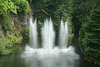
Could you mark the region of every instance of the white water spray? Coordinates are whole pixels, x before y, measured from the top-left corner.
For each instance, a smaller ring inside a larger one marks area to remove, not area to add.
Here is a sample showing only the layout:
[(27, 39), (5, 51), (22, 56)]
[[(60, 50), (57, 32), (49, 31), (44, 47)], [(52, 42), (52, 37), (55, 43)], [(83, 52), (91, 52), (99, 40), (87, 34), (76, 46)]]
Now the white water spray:
[(50, 19), (51, 20), (46, 19), (44, 23), (44, 26), (42, 28), (42, 33), (41, 31), (42, 39), (42, 44), (43, 48), (48, 49), (53, 49), (54, 45), (55, 37), (55, 32), (53, 28), (52, 20)]
[(54, 43), (55, 41), (55, 32), (53, 28), (52, 20), (50, 19), (51, 20), (46, 19), (44, 23), (44, 25), (41, 30), (42, 42), (42, 48), (39, 48), (37, 42), (38, 44), (37, 29), (37, 25), (36, 21), (37, 23), (36, 19), (33, 24), (32, 22), (32, 18), (31, 17), (29, 22), (30, 24), (30, 46), (27, 45), (25, 48), (25, 50), (23, 54), (20, 56), (25, 59), (26, 63), (29, 64), (30, 67), (39, 67), (40, 64), (40, 67), (67, 67), (65, 66), (70, 67), (76, 67), (75, 63), (77, 62), (75, 61), (79, 59), (79, 55), (75, 53), (75, 51), (74, 47), (70, 46), (69, 47), (67, 46), (68, 36), (68, 24), (66, 21), (64, 25), (63, 20), (61, 20), (60, 28), (59, 33), (59, 46), (57, 47), (56, 48)]
[[(74, 47), (71, 46), (67, 48), (68, 34), (68, 24), (66, 21), (64, 25), (63, 20), (61, 20), (60, 30), (59, 33), (60, 33), (59, 36), (59, 45), (60, 46), (56, 47), (55, 46), (54, 41), (55, 43), (55, 32), (53, 28), (52, 20), (50, 19), (46, 19), (44, 23), (44, 25), (41, 30), (42, 42), (42, 48), (39, 48), (37, 42), (38, 42), (37, 37), (38, 39), (37, 34), (37, 24), (35, 19), (34, 23), (32, 23), (32, 18), (30, 18), (30, 23), (29, 21), (30, 25), (30, 42), (31, 48), (30, 46), (26, 46), (24, 53), (20, 56), (25, 57), (29, 57), (35, 55), (39, 55), (40, 56), (41, 54), (41, 57), (52, 56), (59, 56), (59, 54), (64, 54), (74, 56), (73, 58), (74, 60), (74, 57), (79, 58), (79, 55), (76, 54), (74, 50)], [(57, 47), (60, 47), (60, 50), (59, 48)]]
[(29, 38), (30, 36), (29, 42), (31, 47), (34, 48), (38, 48), (38, 41), (37, 37), (38, 39), (37, 34), (37, 22), (36, 18), (33, 24), (32, 18), (30, 18), (29, 25), (30, 26), (29, 31), (30, 29), (29, 34)]
[(65, 25), (62, 19), (61, 21), (59, 34), (59, 48), (64, 49), (68, 48), (67, 47), (68, 35), (68, 24), (66, 20)]

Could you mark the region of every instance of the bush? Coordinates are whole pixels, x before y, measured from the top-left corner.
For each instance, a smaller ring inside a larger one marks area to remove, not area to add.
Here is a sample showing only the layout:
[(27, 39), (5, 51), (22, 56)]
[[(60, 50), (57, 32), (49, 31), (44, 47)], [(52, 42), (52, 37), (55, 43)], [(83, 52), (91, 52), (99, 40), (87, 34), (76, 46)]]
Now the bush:
[(12, 49), (16, 46), (13, 44), (20, 43), (22, 41), (22, 37), (17, 38), (17, 37), (14, 36), (9, 34), (8, 36), (0, 39), (0, 54), (5, 55), (12, 53), (15, 49)]
[(29, 5), (28, 1), (25, 0), (21, 0), (19, 3), (18, 12), (21, 13), (25, 10), (27, 13), (29, 10)]
[(100, 4), (100, 1), (98, 1), (97, 4), (95, 3), (97, 5), (93, 5), (93, 7), (90, 12), (90, 15), (87, 15), (84, 22), (83, 21), (82, 26), (80, 31), (79, 40), (80, 44), (79, 45), (81, 49), (85, 56), (87, 56), (94, 60), (95, 64), (96, 64), (100, 65), (100, 35), (97, 34), (100, 34), (100, 21), (99, 23), (100, 19), (99, 16), (100, 18), (100, 8), (99, 10), (100, 6), (96, 6), (98, 5), (99, 2)]
[(25, 39), (29, 39), (29, 28), (24, 28), (22, 29), (22, 33), (23, 39), (27, 40)]

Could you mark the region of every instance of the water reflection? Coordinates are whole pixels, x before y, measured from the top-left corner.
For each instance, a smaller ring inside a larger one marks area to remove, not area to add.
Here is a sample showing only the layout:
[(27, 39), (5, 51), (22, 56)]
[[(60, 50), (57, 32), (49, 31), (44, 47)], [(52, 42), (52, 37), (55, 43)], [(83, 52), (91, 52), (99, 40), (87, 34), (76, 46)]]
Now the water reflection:
[(49, 56), (41, 57), (41, 55), (35, 55), (31, 57), (23, 58), (25, 60), (25, 64), (28, 65), (25, 67), (79, 67), (77, 66), (78, 64), (78, 59), (77, 61), (73, 55), (73, 57), (69, 55), (61, 54), (62, 55), (51, 56), (47, 55)]
[(16, 54), (8, 56), (0, 56), (0, 67), (100, 67), (100, 66), (92, 64), (93, 63), (89, 63), (83, 60), (83, 56), (82, 58), (81, 56), (79, 60), (77, 60), (75, 56), (66, 54), (52, 55), (53, 56), (49, 55), (44, 55), (46, 56), (35, 54), (33, 56), (27, 57), (23, 57), (25, 58), (20, 57), (20, 53), (19, 53), (17, 54)]

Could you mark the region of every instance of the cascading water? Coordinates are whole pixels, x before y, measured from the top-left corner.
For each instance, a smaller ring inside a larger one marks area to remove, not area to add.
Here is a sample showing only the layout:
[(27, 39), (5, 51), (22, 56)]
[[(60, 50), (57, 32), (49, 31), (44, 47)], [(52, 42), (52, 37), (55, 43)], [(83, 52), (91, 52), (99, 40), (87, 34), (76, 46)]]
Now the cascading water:
[(38, 46), (37, 42), (38, 43), (37, 37), (38, 39), (37, 34), (37, 20), (35, 18), (34, 24), (31, 17), (29, 23), (30, 28), (28, 29), (30, 29), (29, 34), (29, 39), (30, 37), (29, 42), (31, 47), (33, 48), (37, 48)]
[(66, 20), (65, 25), (62, 19), (61, 21), (59, 34), (59, 48), (64, 49), (68, 48), (67, 47), (68, 35), (68, 24)]
[(50, 19), (51, 20), (46, 19), (44, 23), (44, 26), (42, 28), (42, 33), (41, 31), (42, 39), (42, 44), (43, 48), (48, 49), (53, 49), (54, 45), (55, 37), (55, 32), (53, 28), (52, 20)]

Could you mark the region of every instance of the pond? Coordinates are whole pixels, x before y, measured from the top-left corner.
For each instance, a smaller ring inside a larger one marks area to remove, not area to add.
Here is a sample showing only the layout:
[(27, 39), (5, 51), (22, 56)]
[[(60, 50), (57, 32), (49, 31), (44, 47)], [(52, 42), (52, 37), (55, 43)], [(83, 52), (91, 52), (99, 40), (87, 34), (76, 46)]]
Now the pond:
[(95, 65), (84, 60), (83, 59), (82, 55), (78, 55), (81, 57), (77, 60), (74, 59), (76, 58), (72, 58), (75, 56), (71, 57), (72, 56), (64, 54), (54, 55), (50, 56), (50, 55), (43, 56), (41, 55), (35, 54), (29, 57), (21, 57), (22, 53), (24, 52), (25, 44), (27, 44), (27, 42), (23, 42), (25, 43), (22, 43), (22, 48), (23, 48), (21, 52), (18, 52), (14, 54), (7, 56), (0, 56), (0, 67), (100, 67), (96, 65)]

